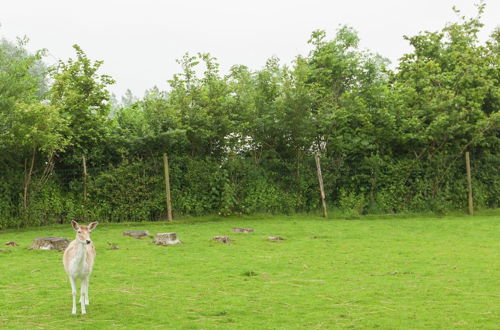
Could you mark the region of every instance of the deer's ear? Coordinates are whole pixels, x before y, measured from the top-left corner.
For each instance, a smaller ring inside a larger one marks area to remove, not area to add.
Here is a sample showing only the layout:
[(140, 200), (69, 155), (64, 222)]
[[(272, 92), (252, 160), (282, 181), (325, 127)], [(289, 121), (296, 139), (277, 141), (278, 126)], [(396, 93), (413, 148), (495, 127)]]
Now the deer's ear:
[(73, 221), (72, 219), (71, 224), (75, 231), (79, 230), (79, 224), (74, 220)]
[(90, 223), (88, 227), (90, 231), (91, 229), (91, 231), (93, 230), (97, 227), (98, 223), (97, 221), (95, 222)]

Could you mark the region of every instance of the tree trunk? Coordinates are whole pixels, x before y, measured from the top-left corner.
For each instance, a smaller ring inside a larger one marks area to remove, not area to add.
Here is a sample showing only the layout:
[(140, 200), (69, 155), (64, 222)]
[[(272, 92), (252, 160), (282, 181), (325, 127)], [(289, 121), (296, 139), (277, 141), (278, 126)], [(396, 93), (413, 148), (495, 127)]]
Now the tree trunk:
[(35, 154), (36, 150), (34, 147), (31, 160), (31, 163), (28, 171), (26, 164), (28, 162), (25, 162), (25, 174), (24, 185), (23, 202), (23, 206), (25, 210), (28, 208), (29, 194), (29, 188), (33, 171), (35, 159)]

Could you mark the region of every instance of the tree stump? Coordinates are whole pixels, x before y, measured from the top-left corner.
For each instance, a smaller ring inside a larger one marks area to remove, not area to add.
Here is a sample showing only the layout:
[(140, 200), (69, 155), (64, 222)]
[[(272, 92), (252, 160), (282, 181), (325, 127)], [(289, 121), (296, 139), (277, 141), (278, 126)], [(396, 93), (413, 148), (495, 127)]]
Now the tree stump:
[(214, 235), (213, 240), (223, 243), (227, 244), (230, 243), (231, 243), (231, 239), (229, 237), (225, 236), (215, 236)]
[(178, 238), (176, 233), (157, 233), (153, 241), (155, 245), (160, 245), (165, 246), (178, 244), (182, 243)]
[(250, 228), (232, 228), (233, 232), (249, 233), (254, 232), (254, 230)]
[(148, 236), (151, 234), (147, 231), (139, 230), (130, 230), (128, 231), (124, 231), (123, 234), (124, 236), (128, 236), (133, 237), (137, 239), (142, 239), (140, 238)]
[(69, 243), (68, 239), (63, 237), (39, 237), (34, 240), (30, 248), (28, 249), (33, 250), (57, 250), (61, 251), (65, 250)]
[(268, 236), (268, 240), (273, 241), (279, 241), (284, 240), (282, 237), (276, 236)]
[(7, 241), (5, 245), (15, 247), (20, 246), (14, 241), (9, 241), (8, 243)]

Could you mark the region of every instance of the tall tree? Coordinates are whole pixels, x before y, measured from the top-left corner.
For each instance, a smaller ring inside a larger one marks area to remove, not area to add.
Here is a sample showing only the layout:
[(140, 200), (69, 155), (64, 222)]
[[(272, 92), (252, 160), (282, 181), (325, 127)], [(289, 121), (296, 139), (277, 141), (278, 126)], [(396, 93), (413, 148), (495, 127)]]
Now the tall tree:
[(104, 142), (109, 135), (111, 122), (109, 118), (110, 106), (110, 92), (105, 88), (115, 82), (110, 76), (97, 73), (104, 62), (90, 60), (78, 45), (73, 45), (76, 52), (76, 59), (70, 59), (66, 62), (60, 61), (52, 72), (53, 83), (50, 92), (50, 103), (58, 107), (67, 121), (69, 129), (67, 138), (70, 142), (62, 161), (70, 166), (76, 166), (80, 164), (82, 155), (87, 155), (90, 161), (102, 161), (105, 156), (103, 152)]
[(0, 149), (2, 151), (0, 161), (9, 167), (20, 170), (24, 168), (23, 193), (23, 207), (28, 208), (30, 186), (34, 172), (40, 170), (44, 173), (45, 177), (51, 172), (53, 155), (65, 148), (67, 142), (64, 136), (66, 129), (66, 121), (61, 117), (60, 108), (40, 100), (45, 93), (46, 83), (44, 72), (44, 65), (40, 62), (45, 51), (38, 51), (32, 56), (24, 49), (27, 39), (20, 39), (16, 45), (4, 40), (0, 43)]
[[(414, 151), (419, 155), (427, 154), (431, 156), (439, 152), (454, 153), (463, 151), (467, 148), (491, 143), (496, 140), (494, 130), (498, 128), (498, 107), (500, 96), (499, 54), (496, 50), (494, 37), (490, 44), (484, 45), (479, 42), (478, 34), (483, 25), (480, 20), (485, 4), (479, 6), (478, 16), (473, 18), (460, 17), (460, 21), (449, 25), (437, 32), (424, 32), (412, 37), (406, 37), (415, 50), (403, 56), (393, 80), (393, 89), (401, 103), (398, 110), (401, 144), (409, 151)], [(459, 11), (455, 10), (458, 16)]]

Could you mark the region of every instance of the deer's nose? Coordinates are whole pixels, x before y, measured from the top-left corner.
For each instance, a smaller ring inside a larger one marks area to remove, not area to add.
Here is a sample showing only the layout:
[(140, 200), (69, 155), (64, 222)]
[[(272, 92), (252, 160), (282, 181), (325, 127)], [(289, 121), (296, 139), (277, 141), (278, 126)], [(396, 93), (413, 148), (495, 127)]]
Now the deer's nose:
[(86, 240), (86, 243), (89, 244), (91, 243), (91, 240)]

